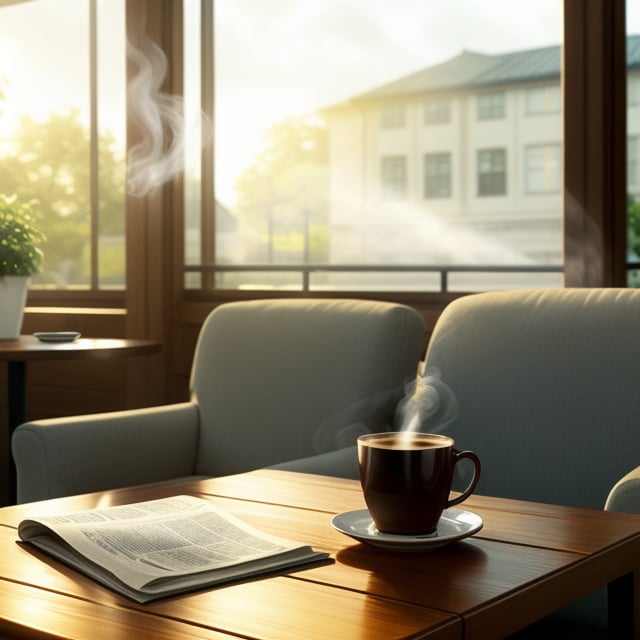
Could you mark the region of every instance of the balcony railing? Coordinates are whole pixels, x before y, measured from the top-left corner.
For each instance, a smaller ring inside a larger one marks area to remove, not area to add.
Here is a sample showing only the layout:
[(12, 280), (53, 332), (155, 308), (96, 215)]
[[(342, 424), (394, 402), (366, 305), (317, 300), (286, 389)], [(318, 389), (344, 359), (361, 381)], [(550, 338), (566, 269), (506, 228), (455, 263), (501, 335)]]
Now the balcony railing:
[(300, 272), (300, 290), (305, 293), (311, 292), (311, 276), (325, 273), (360, 273), (365, 274), (378, 273), (382, 274), (423, 273), (439, 273), (439, 292), (444, 293), (449, 291), (449, 278), (452, 273), (459, 274), (463, 273), (474, 274), (528, 274), (563, 273), (563, 265), (422, 265), (409, 264), (405, 265), (366, 265), (344, 264), (261, 264), (220, 264), (186, 265), (184, 271), (190, 273), (208, 274), (241, 273), (293, 273)]

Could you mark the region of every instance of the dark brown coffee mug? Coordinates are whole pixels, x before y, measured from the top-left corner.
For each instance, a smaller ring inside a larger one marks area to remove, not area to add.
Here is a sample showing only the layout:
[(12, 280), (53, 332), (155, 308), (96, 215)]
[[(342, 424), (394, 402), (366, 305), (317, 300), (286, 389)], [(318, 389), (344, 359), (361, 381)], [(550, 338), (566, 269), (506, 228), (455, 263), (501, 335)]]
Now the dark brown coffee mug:
[[(361, 483), (366, 504), (376, 528), (382, 533), (404, 535), (423, 535), (433, 533), (445, 509), (462, 502), (473, 492), (479, 479), (481, 466), (478, 456), (470, 451), (458, 451), (452, 438), (436, 434), (405, 432), (387, 432), (360, 436), (357, 443)], [(474, 473), (467, 488), (454, 498), (450, 498), (451, 487), (455, 465), (462, 459), (470, 459), (474, 466)]]

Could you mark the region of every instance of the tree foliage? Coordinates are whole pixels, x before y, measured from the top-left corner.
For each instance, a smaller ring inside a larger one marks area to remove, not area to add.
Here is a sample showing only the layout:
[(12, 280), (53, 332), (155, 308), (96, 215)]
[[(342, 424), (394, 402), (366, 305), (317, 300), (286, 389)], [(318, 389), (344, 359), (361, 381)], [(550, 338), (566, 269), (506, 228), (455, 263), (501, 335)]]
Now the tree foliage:
[[(76, 109), (61, 113), (52, 114), (46, 121), (38, 121), (27, 115), (21, 117), (19, 128), (3, 147), (10, 150), (0, 157), (0, 194), (16, 194), (21, 201), (36, 200), (39, 211), (39, 226), (48, 239), (45, 254), (45, 272), (49, 280), (59, 284), (75, 284), (88, 282), (90, 269), (91, 207), (91, 187), (90, 134)], [(124, 235), (124, 159), (119, 156), (111, 133), (100, 137), (98, 158), (99, 174), (99, 214), (101, 234)], [(123, 263), (118, 269), (123, 273)]]
[(289, 117), (273, 126), (268, 132), (265, 147), (239, 179), (236, 185), (239, 197), (236, 211), (242, 235), (248, 249), (247, 261), (284, 262), (319, 262), (327, 260), (328, 182), (328, 139), (324, 122), (314, 115)]
[(635, 200), (633, 196), (629, 195), (627, 197), (628, 237), (628, 250), (629, 256), (635, 260), (640, 259), (640, 204)]

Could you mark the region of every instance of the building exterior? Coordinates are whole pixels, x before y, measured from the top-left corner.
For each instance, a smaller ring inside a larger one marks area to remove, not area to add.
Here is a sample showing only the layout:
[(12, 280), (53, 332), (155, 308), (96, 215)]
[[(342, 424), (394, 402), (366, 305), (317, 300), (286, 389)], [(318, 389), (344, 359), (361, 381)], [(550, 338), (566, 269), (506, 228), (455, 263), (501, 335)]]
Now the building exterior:
[[(329, 135), (331, 259), (332, 263), (479, 265), (560, 265), (562, 261), (562, 107), (560, 46), (492, 55), (466, 51), (448, 60), (331, 107), (324, 112)], [(629, 98), (629, 188), (632, 193), (640, 191), (640, 113), (640, 35), (628, 38)]]

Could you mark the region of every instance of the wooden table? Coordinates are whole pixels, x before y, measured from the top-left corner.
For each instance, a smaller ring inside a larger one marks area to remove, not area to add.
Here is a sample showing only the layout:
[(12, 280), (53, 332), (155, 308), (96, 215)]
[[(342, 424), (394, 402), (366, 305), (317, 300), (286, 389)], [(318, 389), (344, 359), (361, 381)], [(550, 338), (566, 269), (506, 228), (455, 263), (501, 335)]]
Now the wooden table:
[[(640, 562), (640, 516), (473, 496), (463, 504), (484, 518), (484, 528), (472, 537), (430, 553), (404, 553), (382, 550), (361, 544), (334, 530), (329, 522), (335, 513), (364, 507), (358, 482), (271, 470), (260, 471), (191, 483), (133, 488), (0, 508), (0, 637), (133, 639), (226, 638), (235, 637), (277, 640), (340, 638), (384, 639), (414, 637), (442, 640), (499, 638), (516, 631), (598, 587), (611, 583), (621, 606), (615, 615), (618, 625), (611, 637), (618, 639), (639, 637), (634, 624), (635, 583)], [(183, 493), (203, 496), (265, 531), (297, 540), (331, 553), (334, 563), (313, 566), (305, 570), (247, 581), (141, 605), (117, 595), (37, 551), (16, 543), (18, 522), (28, 515), (44, 515), (137, 501)]]
[(11, 436), (16, 427), (25, 421), (27, 416), (27, 365), (28, 361), (58, 360), (97, 359), (146, 355), (159, 352), (161, 348), (160, 343), (151, 340), (131, 339), (80, 338), (71, 342), (52, 343), (39, 341), (35, 336), (23, 335), (16, 340), (0, 340), (0, 360), (8, 363), (7, 377), (8, 383), (8, 422), (7, 445), (8, 459), (0, 461), (0, 467), (8, 469), (9, 477), (8, 482), (10, 498), (15, 496), (15, 468), (10, 453), (10, 444)]

